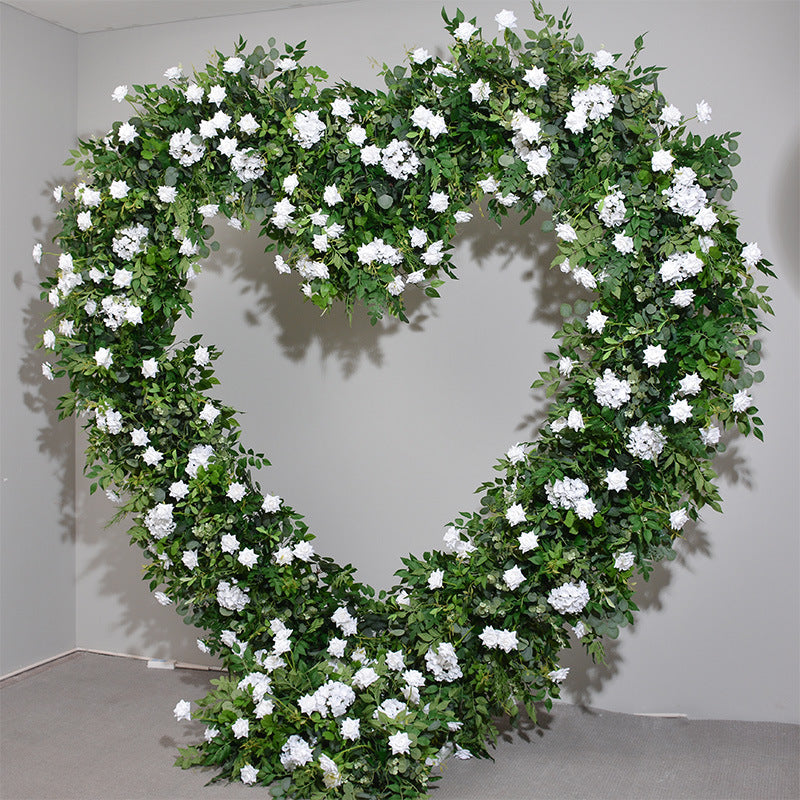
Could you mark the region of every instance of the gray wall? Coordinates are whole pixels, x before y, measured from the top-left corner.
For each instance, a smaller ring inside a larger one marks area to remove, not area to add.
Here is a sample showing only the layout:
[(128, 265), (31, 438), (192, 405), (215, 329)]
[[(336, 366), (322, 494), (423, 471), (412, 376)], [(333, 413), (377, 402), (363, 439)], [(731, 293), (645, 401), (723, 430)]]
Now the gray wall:
[[(248, 412), (242, 421), (247, 444), (266, 451), (274, 465), (262, 475), (263, 488), (280, 493), (304, 513), (319, 538), (318, 549), (358, 565), (363, 579), (386, 586), (401, 554), (437, 546), (444, 525), (460, 510), (473, 508), (473, 488), (493, 475), (491, 464), (511, 443), (531, 435), (532, 421), (544, 407), (528, 388), (543, 360), (566, 286), (546, 268), (553, 244), (534, 227), (506, 225), (502, 233), (478, 218), (456, 243), (461, 280), (447, 285), (441, 301), (416, 307), (411, 327), (388, 324), (372, 329), (360, 315), (350, 328), (338, 313), (321, 320), (288, 278), (277, 276), (254, 235), (223, 233), (223, 249), (197, 282), (195, 318), (182, 331), (200, 331), (227, 352), (218, 365), (220, 399)], [(609, 647), (610, 666), (593, 668), (578, 651), (564, 658), (573, 667), (566, 696), (618, 711), (680, 711), (694, 717), (798, 721), (798, 465), (798, 112), (796, 100), (798, 6), (794, 3), (572, 2), (575, 27), (590, 48), (627, 52), (635, 35), (648, 30), (645, 62), (669, 65), (659, 84), (669, 99), (687, 113), (703, 97), (715, 108), (713, 122), (698, 133), (742, 130), (736, 206), (745, 240), (757, 239), (781, 276), (774, 293), (777, 317), (765, 339), (767, 381), (755, 394), (767, 427), (767, 443), (736, 441), (719, 464), (726, 514), (707, 513), (681, 544), (679, 561), (659, 569), (641, 589), (639, 623)], [(310, 61), (323, 65), (333, 77), (377, 87), (372, 60), (397, 63), (415, 46), (446, 53), (438, 2), (357, 2), (318, 8), (305, 8), (85, 35), (78, 41), (78, 132), (104, 132), (123, 109), (109, 99), (116, 84), (159, 81), (166, 66), (202, 67), (213, 49), (228, 50), (241, 32), (253, 46), (273, 35), (285, 42), (309, 41)], [(76, 574), (77, 644), (81, 646), (199, 661), (193, 633), (153, 601), (138, 577), (141, 559), (120, 531), (102, 529), (111, 508), (78, 478)], [(464, 2), (459, 5), (491, 31), (498, 3)], [(526, 3), (506, 0), (525, 26), (534, 24)]]
[(39, 301), (38, 281), (42, 275), (30, 258), (33, 242), (46, 240), (53, 233), (54, 205), (48, 188), (69, 176), (68, 169), (61, 166), (75, 137), (77, 35), (0, 4), (0, 95), (3, 101), (0, 122), (0, 323), (2, 327), (2, 391), (0, 411), (0, 601), (3, 613), (0, 631), (0, 675), (75, 647), (74, 524), (74, 425), (69, 421), (59, 424), (54, 410), (59, 391), (56, 385), (43, 382), (41, 371), (42, 354), (31, 350), (40, 336), (46, 306)]

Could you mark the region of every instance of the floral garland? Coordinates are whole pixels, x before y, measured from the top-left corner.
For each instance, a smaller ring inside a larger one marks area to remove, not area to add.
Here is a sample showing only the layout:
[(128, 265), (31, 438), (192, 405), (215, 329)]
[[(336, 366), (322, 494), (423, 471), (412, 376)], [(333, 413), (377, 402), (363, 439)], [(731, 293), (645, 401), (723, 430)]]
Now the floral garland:
[[(195, 707), (182, 699), (174, 716), (206, 723), (205, 741), (182, 752), (179, 765), (213, 765), (224, 778), (271, 786), (272, 796), (394, 798), (424, 797), (434, 767), (450, 754), (484, 756), (495, 732), (493, 715), (556, 698), (568, 670), (558, 667), (559, 652), (577, 637), (594, 657), (602, 658), (602, 640), (633, 620), (632, 570), (647, 575), (654, 561), (674, 557), (673, 541), (704, 505), (720, 508), (710, 460), (728, 426), (762, 437), (749, 389), (764, 376), (758, 371), (760, 311), (771, 314), (765, 287), (754, 285), (753, 269), (772, 275), (756, 243), (740, 244), (735, 217), (725, 205), (735, 187), (730, 168), (738, 162), (734, 133), (700, 139), (654, 86), (659, 69), (636, 66), (643, 39), (625, 64), (605, 50), (586, 55), (565, 14), (558, 20), (532, 3), (540, 28), (520, 40), (512, 11), (497, 13), (498, 36), (489, 43), (461, 12), (443, 18), (454, 39), (449, 62), (415, 49), (407, 67), (383, 68), (386, 91), (374, 93), (346, 84), (327, 87), (323, 70), (302, 64), (304, 46), (245, 50), (245, 41), (191, 77), (171, 67), (164, 86), (117, 87), (112, 98), (131, 102), (137, 113), (100, 140), (81, 141), (70, 162), (86, 176), (68, 195), (59, 187), (58, 269), (42, 286), (54, 312), (42, 345), (55, 353), (43, 366), (45, 377), (69, 377), (60, 412), (88, 416), (87, 476), (135, 519), (129, 535), (148, 557), (146, 574), (156, 598), (205, 631), (199, 647), (220, 657), (227, 671)], [(551, 367), (536, 381), (553, 401), (537, 440), (511, 446), (482, 490), (480, 510), (454, 520), (439, 551), (404, 559), (397, 587), (379, 594), (354, 580), (353, 571), (317, 554), (303, 519), (279, 497), (262, 490), (251, 473), (265, 458), (241, 445), (235, 411), (212, 398), (214, 346), (173, 340), (174, 322), (191, 308), (190, 283), (215, 244), (214, 219), (240, 229), (256, 221), (271, 240), (278, 272), (299, 274), (302, 292), (323, 310), (337, 300), (404, 319), (404, 295), (416, 287), (432, 297), (453, 270), (449, 243), (481, 197), (498, 224), (512, 207), (528, 219), (538, 206), (549, 212), (560, 252), (553, 263), (588, 291), (589, 299), (565, 306)], [(712, 110), (701, 101), (696, 117), (706, 123)]]

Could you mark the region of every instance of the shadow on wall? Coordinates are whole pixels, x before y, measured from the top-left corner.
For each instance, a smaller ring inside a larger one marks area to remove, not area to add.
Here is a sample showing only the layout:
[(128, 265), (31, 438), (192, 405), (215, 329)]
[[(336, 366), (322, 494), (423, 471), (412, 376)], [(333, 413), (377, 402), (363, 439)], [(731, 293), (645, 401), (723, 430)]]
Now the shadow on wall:
[[(29, 300), (23, 314), (25, 330), (26, 355), (19, 366), (18, 375), (21, 384), (28, 388), (24, 393), (24, 403), (30, 411), (45, 418), (45, 424), (40, 428), (37, 443), (38, 450), (46, 455), (53, 464), (61, 486), (58, 501), (61, 512), (59, 524), (59, 535), (62, 541), (75, 541), (75, 454), (74, 427), (69, 421), (60, 421), (56, 405), (64, 389), (63, 381), (47, 381), (42, 374), (42, 362), (52, 360), (50, 351), (35, 348), (42, 343), (42, 335), (47, 326), (46, 317), (52, 309), (49, 304), (38, 299), (38, 284), (54, 270), (55, 258), (45, 255), (39, 265), (34, 264), (37, 289), (35, 297)], [(53, 245), (47, 246), (60, 229), (55, 220), (46, 229), (41, 217), (33, 217), (32, 228), (37, 233), (37, 240), (45, 244), (45, 251), (52, 250)], [(24, 269), (14, 273), (13, 281), (17, 291), (28, 291), (29, 276), (33, 270)], [(51, 188), (42, 192), (46, 197), (51, 197)]]
[[(273, 254), (255, 254), (260, 245), (220, 226), (216, 234), (222, 246), (217, 256), (204, 266), (205, 271), (226, 272), (240, 288), (240, 295), (251, 298), (242, 318), (245, 324), (257, 329), (268, 315), (277, 329), (277, 344), (291, 361), (304, 361), (318, 342), (321, 361), (337, 363), (345, 377), (353, 376), (365, 362), (380, 367), (383, 363), (382, 342), (400, 332), (403, 324), (390, 319), (372, 327), (363, 311), (355, 311), (351, 325), (341, 309), (324, 317), (300, 295), (296, 276), (280, 276), (273, 267)], [(87, 501), (77, 512), (83, 516), (84, 541), (92, 555), (79, 579), (89, 576), (101, 595), (119, 607), (119, 624), (126, 639), (141, 642), (141, 652), (151, 656), (168, 655), (176, 648), (197, 653), (196, 662), (211, 663), (195, 650), (196, 629), (184, 626), (172, 609), (159, 607), (146, 590), (131, 581), (131, 574), (143, 562), (138, 552), (120, 549), (117, 541), (124, 532), (123, 524), (107, 530), (102, 527), (112, 513), (104, 499)], [(479, 269), (495, 268), (508, 269), (521, 262), (530, 266), (519, 276), (531, 298), (531, 323), (544, 324), (555, 331), (561, 324), (560, 306), (589, 296), (557, 269), (547, 269), (557, 251), (552, 236), (538, 234), (542, 215), (522, 227), (513, 216), (507, 220), (501, 237), (495, 224), (475, 209), (475, 219), (463, 228), (456, 243)], [(607, 682), (614, 678), (624, 661), (623, 648), (618, 641), (607, 642), (607, 663), (595, 665), (577, 648), (564, 654), (562, 665), (571, 667), (570, 686), (577, 701), (588, 705)], [(72, 498), (74, 483), (72, 451), (64, 448), (66, 425), (57, 423), (54, 409), (57, 386), (47, 385), (39, 403), (51, 412), (41, 440), (62, 462), (65, 499)], [(661, 610), (661, 595), (670, 582), (674, 567), (664, 562), (656, 566), (649, 581), (640, 587), (635, 599), (641, 610)], [(700, 526), (687, 529), (677, 560), (682, 569), (698, 556), (711, 556), (710, 542)], [(418, 294), (409, 304), (410, 329), (421, 334), (429, 320), (437, 316), (436, 303)], [(548, 411), (543, 396), (537, 397), (532, 410), (517, 423), (521, 438), (533, 439)], [(733, 447), (716, 464), (728, 481), (749, 480)], [(30, 307), (28, 340), (35, 343), (41, 335), (41, 302)], [(37, 375), (32, 377), (34, 358), (25, 367), (26, 382), (42, 385)], [(88, 499), (87, 491), (78, 492)]]

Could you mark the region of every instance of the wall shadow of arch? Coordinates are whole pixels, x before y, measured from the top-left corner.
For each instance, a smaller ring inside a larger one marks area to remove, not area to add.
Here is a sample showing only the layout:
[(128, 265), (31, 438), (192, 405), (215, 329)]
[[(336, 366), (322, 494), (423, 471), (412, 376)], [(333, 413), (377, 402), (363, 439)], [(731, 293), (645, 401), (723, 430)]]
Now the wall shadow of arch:
[[(63, 380), (48, 381), (42, 374), (42, 362), (53, 360), (44, 349), (35, 349), (41, 342), (46, 325), (45, 318), (51, 309), (49, 304), (39, 299), (38, 296), (30, 299), (23, 310), (23, 320), (26, 354), (19, 364), (17, 373), (20, 383), (30, 388), (23, 393), (23, 402), (30, 411), (45, 418), (39, 430), (36, 443), (39, 452), (44, 453), (56, 467), (60, 488), (58, 500), (60, 511), (59, 527), (61, 540), (75, 542), (75, 456), (74, 425), (67, 421), (58, 419), (57, 402), (66, 389)], [(52, 271), (52, 257), (44, 256), (40, 265), (32, 262), (33, 271), (20, 269), (13, 276), (14, 286), (19, 293), (32, 283), (39, 285)], [(60, 229), (55, 220), (46, 226), (39, 216), (32, 218), (32, 227), (48, 250), (54, 236)], [(50, 197), (51, 189), (42, 190), (42, 195)]]

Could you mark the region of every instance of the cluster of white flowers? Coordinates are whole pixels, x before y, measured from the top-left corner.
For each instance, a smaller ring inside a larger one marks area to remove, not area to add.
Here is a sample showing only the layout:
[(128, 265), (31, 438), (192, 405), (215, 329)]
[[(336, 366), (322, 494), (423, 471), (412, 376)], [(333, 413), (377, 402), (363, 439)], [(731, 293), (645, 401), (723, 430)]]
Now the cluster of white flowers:
[(242, 611), (249, 601), (249, 593), (240, 588), (236, 582), (220, 581), (217, 586), (216, 596), (218, 604), (223, 608), (238, 612)]
[(205, 146), (200, 136), (193, 134), (191, 130), (187, 128), (182, 131), (174, 132), (170, 138), (169, 151), (170, 155), (179, 162), (182, 166), (190, 166), (198, 162), (203, 156), (205, 152)]
[(443, 538), (444, 545), (443, 552), (451, 555), (455, 555), (459, 559), (463, 559), (476, 550), (476, 548), (469, 536), (462, 538), (463, 532), (450, 525), (445, 531)]
[(298, 706), (303, 714), (310, 715), (315, 712), (324, 717), (330, 713), (333, 717), (339, 717), (343, 715), (356, 699), (355, 693), (351, 687), (340, 681), (327, 681), (312, 694), (306, 694), (299, 699)]
[(666, 438), (662, 432), (662, 427), (658, 425), (652, 427), (646, 421), (629, 429), (626, 445), (628, 452), (637, 457), (647, 460), (653, 460), (661, 453), (666, 442)]
[(403, 260), (402, 254), (399, 250), (384, 242), (380, 237), (360, 246), (357, 251), (357, 255), (360, 263), (367, 265), (376, 262), (393, 266), (400, 264)]
[(135, 324), (141, 324), (143, 319), (141, 307), (132, 303), (129, 298), (122, 296), (118, 296), (106, 295), (101, 302), (101, 309), (104, 316), (103, 322), (110, 330), (116, 330), (124, 323)]
[(556, 508), (573, 509), (581, 519), (591, 519), (597, 511), (595, 502), (587, 496), (589, 488), (585, 482), (578, 478), (565, 477), (548, 484), (545, 487), (548, 503)]
[(188, 461), (186, 469), (187, 474), (192, 478), (196, 478), (200, 467), (207, 468), (211, 458), (214, 454), (214, 448), (210, 445), (203, 445), (201, 444), (194, 447), (190, 452), (188, 456)]
[(694, 223), (706, 231), (710, 230), (716, 223), (718, 219), (715, 213), (708, 204), (708, 199), (705, 191), (696, 183), (697, 175), (690, 167), (683, 167), (676, 170), (670, 187), (662, 191), (667, 198), (670, 209), (683, 216), (692, 217)]
[(623, 224), (627, 211), (624, 201), (624, 196), (621, 191), (617, 190), (606, 196), (595, 204), (595, 208), (598, 212), (598, 216), (606, 227), (617, 227)]
[(233, 170), (239, 179), (243, 182), (249, 182), (258, 179), (264, 174), (265, 170), (264, 158), (252, 149), (236, 150), (231, 159), (231, 165)]
[(594, 393), (598, 403), (602, 406), (612, 408), (619, 408), (630, 400), (631, 396), (631, 384), (626, 380), (617, 378), (616, 376), (610, 369), (606, 369), (602, 377), (597, 377), (594, 382)]
[(633, 567), (635, 560), (635, 555), (632, 551), (617, 552), (614, 557), (614, 567), (620, 571), (625, 571)]
[(321, 139), (326, 129), (326, 125), (319, 117), (318, 111), (301, 111), (296, 116), (293, 125), (292, 137), (302, 148), (309, 149)]
[(418, 172), (420, 165), (420, 161), (409, 142), (395, 139), (380, 151), (380, 163), (384, 170), (392, 177), (398, 180), (405, 180)]
[(357, 619), (350, 614), (346, 607), (340, 606), (330, 618), (345, 635), (351, 635), (356, 633), (357, 629)]
[(149, 510), (145, 516), (144, 523), (153, 538), (159, 540), (171, 534), (176, 529), (176, 523), (173, 518), (173, 505), (166, 503), (160, 503)]
[(693, 252), (676, 252), (669, 256), (661, 265), (659, 269), (659, 274), (663, 283), (675, 284), (689, 277), (693, 277), (697, 275), (702, 271), (704, 264), (701, 258)]
[(421, 105), (416, 107), (411, 117), (411, 121), (418, 127), (423, 130), (427, 130), (434, 140), (447, 131), (446, 123), (444, 117), (440, 114), (435, 114), (429, 109)]
[(553, 589), (548, 594), (547, 601), (556, 611), (562, 614), (576, 614), (580, 613), (589, 601), (590, 597), (585, 580), (578, 583), (570, 582), (565, 583), (560, 586)]
[(516, 632), (511, 630), (503, 629), (497, 629), (487, 625), (479, 636), (479, 638), (486, 648), (493, 649), (500, 649), (507, 653), (517, 649), (519, 645)]
[(148, 229), (144, 226), (140, 224), (135, 225), (118, 231), (112, 241), (112, 250), (118, 257), (124, 260), (131, 260), (137, 254), (144, 250), (144, 242), (148, 235)]
[(565, 120), (565, 127), (572, 132), (578, 134), (585, 130), (589, 121), (594, 122), (606, 119), (612, 112), (616, 99), (609, 87), (601, 83), (595, 83), (584, 89), (574, 91), (571, 98), (573, 110), (567, 113)]
[(280, 761), (284, 768), (290, 771), (309, 763), (313, 760), (313, 753), (310, 744), (304, 739), (297, 735), (291, 735), (282, 748), (280, 756)]
[(433, 674), (435, 679), (440, 682), (451, 682), (463, 676), (462, 670), (459, 665), (457, 656), (452, 644), (448, 642), (444, 642), (439, 644), (437, 648), (432, 647), (427, 650), (425, 657), (426, 668)]

